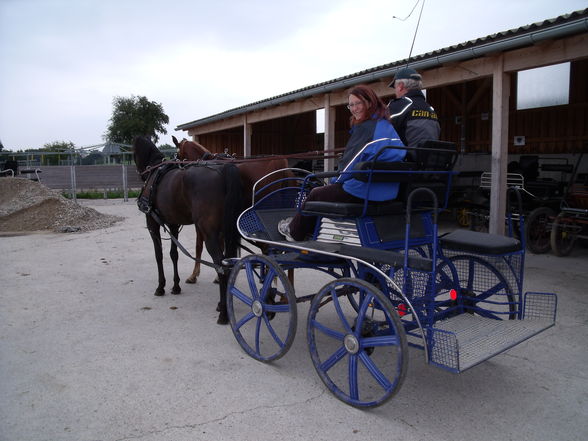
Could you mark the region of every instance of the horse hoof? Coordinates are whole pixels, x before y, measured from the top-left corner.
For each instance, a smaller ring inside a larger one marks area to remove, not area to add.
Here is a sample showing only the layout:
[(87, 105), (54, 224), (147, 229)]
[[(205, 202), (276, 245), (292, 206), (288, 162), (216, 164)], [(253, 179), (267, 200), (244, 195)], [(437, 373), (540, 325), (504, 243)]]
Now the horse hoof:
[(194, 284), (198, 281), (196, 280), (198, 279), (190, 277), (185, 280), (185, 283), (190, 284)]
[(177, 295), (181, 294), (181, 288), (177, 287), (179, 288), (173, 288), (171, 292), (172, 294)]
[(219, 284), (220, 282), (218, 276), (214, 279), (213, 283), (215, 284)]
[(222, 325), (227, 325), (229, 322), (228, 318), (224, 317), (220, 315), (219, 316), (217, 320), (217, 324)]
[(165, 292), (163, 289), (157, 289), (154, 294), (156, 296), (164, 296)]

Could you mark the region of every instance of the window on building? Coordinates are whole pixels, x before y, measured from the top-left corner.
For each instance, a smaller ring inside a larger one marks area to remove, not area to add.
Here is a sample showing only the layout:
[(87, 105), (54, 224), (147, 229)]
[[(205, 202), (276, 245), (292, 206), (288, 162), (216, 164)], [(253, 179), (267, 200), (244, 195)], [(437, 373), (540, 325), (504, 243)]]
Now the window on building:
[(325, 131), (325, 110), (326, 109), (322, 108), (316, 110), (316, 132), (317, 134), (324, 133)]
[(555, 65), (521, 71), (517, 72), (517, 110), (551, 106), (569, 104), (570, 63), (563, 63)]

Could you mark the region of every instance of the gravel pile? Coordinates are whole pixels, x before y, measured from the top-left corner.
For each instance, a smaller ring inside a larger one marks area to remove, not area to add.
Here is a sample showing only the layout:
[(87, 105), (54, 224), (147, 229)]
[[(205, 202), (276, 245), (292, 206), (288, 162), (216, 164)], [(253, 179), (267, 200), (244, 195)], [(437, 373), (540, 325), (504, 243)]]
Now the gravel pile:
[(17, 232), (50, 230), (56, 232), (80, 232), (106, 228), (123, 219), (122, 217), (103, 214), (91, 208), (82, 206), (64, 197), (60, 193), (32, 180), (20, 178), (0, 178), (0, 232)]

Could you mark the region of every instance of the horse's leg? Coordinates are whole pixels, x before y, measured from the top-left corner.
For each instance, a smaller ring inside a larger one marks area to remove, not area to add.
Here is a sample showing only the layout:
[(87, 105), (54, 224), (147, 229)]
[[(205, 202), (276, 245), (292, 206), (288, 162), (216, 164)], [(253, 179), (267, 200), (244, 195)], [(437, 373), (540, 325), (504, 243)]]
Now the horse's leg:
[(200, 261), (202, 253), (203, 247), (203, 236), (201, 232), (199, 232), (196, 226), (196, 237), (195, 256), (196, 260), (194, 266), (192, 274), (186, 279), (186, 283), (195, 284), (200, 274), (200, 267), (201, 269)]
[[(219, 281), (219, 302), (217, 306), (217, 311), (219, 311), (219, 315), (217, 320), (217, 324), (229, 324), (226, 301), (227, 275), (222, 271), (217, 270)], [(216, 265), (220, 266), (222, 262), (223, 256), (221, 245), (221, 241), (218, 235), (211, 234), (206, 239), (206, 247), (213, 261)]]
[(164, 273), (163, 264), (163, 255), (161, 238), (160, 231), (160, 226), (150, 215), (146, 215), (147, 227), (153, 242), (155, 255), (158, 271), (158, 286), (154, 294), (156, 296), (163, 296), (165, 292), (165, 287), (166, 281)]
[[(171, 242), (170, 255), (173, 265), (173, 281), (174, 283), (171, 292), (173, 294), (181, 294), (181, 288), (179, 284), (180, 280), (178, 269), (178, 251), (176, 243), (172, 240)], [(169, 225), (170, 233), (173, 237), (177, 239), (179, 235), (179, 225)]]

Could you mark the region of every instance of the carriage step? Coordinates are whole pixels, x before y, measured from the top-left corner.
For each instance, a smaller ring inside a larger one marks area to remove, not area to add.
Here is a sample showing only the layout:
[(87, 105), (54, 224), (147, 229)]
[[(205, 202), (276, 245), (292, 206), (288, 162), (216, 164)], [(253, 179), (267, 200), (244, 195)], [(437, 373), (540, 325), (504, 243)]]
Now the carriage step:
[[(402, 268), (404, 264), (404, 255), (399, 252), (338, 243), (310, 241), (291, 243), (294, 246), (306, 249), (311, 249), (318, 252), (330, 253), (339, 256), (343, 258), (352, 257), (371, 263), (386, 264), (396, 268)], [(432, 259), (415, 256), (408, 256), (408, 267), (415, 270), (432, 272)]]
[(497, 320), (466, 313), (436, 323), (435, 327), (428, 330), (429, 353), (430, 363), (456, 373), (462, 372), (492, 357), (505, 351), (554, 325), (557, 299), (556, 294), (540, 293), (526, 293), (524, 318), (517, 320)]

